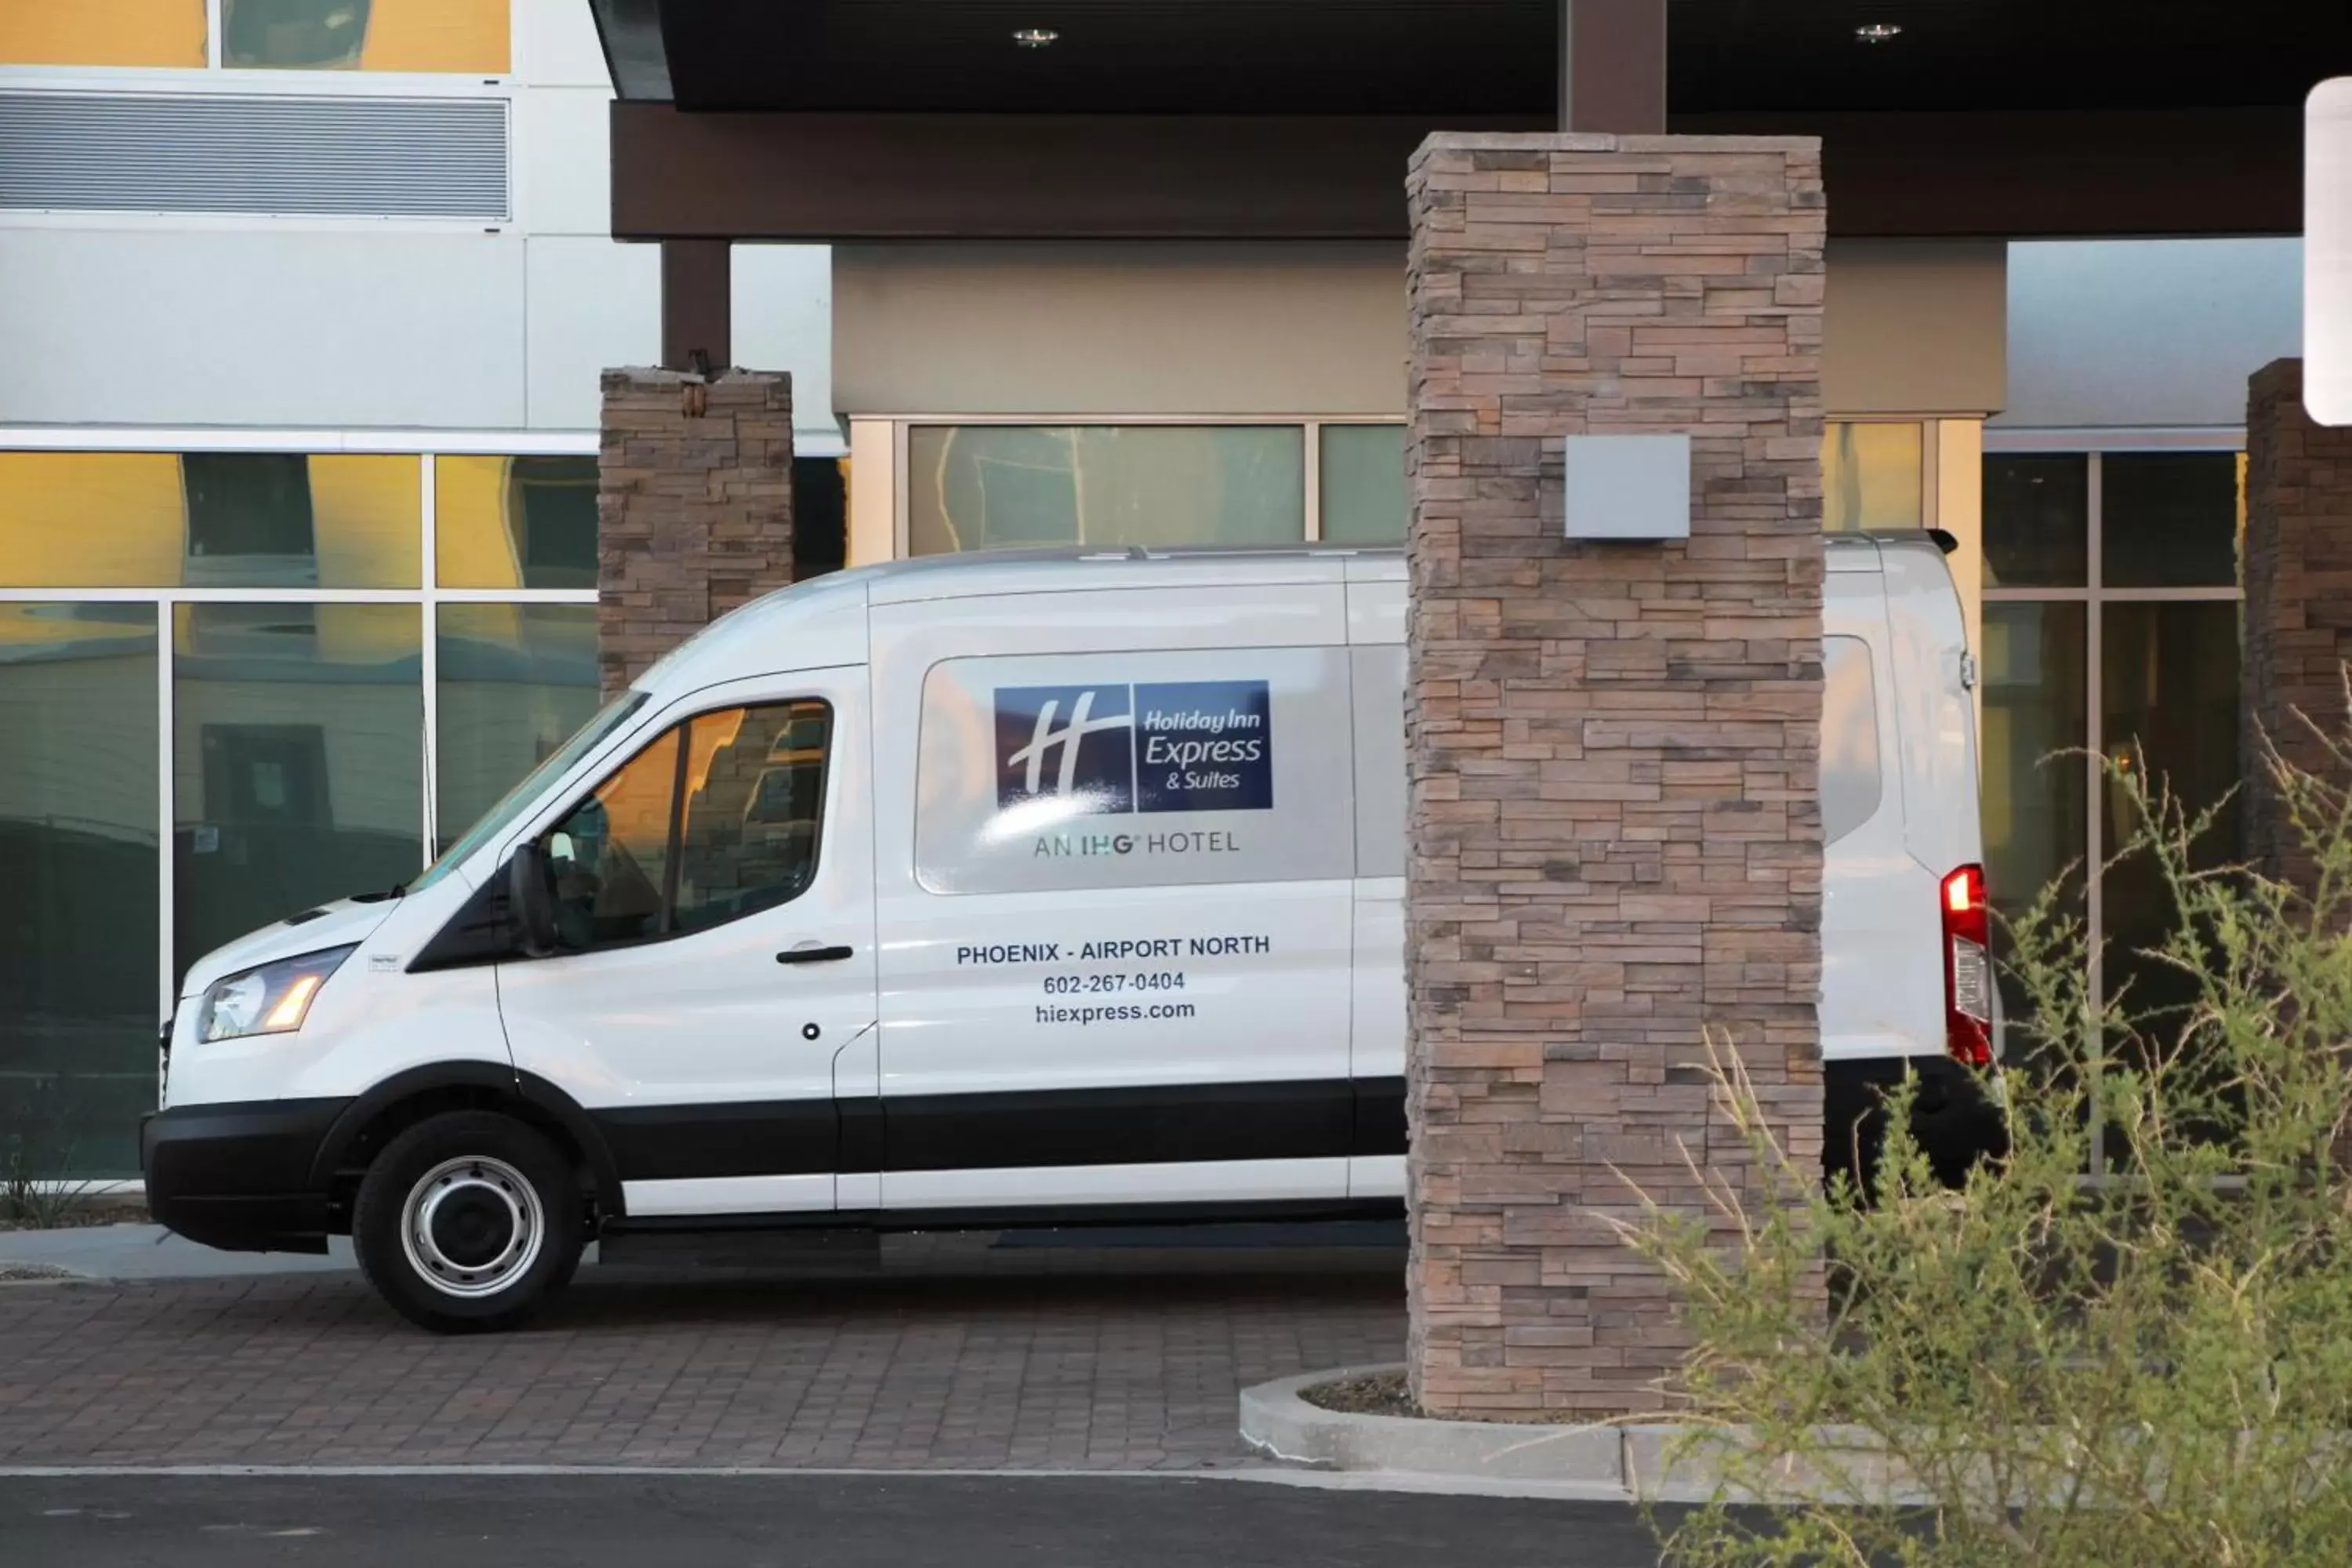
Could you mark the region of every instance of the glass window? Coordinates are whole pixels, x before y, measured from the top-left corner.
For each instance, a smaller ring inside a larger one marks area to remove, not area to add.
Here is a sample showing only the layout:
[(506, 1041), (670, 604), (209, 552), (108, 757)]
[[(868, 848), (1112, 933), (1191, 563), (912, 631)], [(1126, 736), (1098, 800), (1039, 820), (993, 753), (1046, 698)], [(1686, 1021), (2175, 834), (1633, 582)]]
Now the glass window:
[[(561, 931), (566, 947), (580, 949), (704, 930), (788, 901), (806, 889), (815, 868), (831, 717), (824, 703), (812, 701), (718, 710), (670, 730), (615, 772), (548, 836)], [(674, 809), (683, 785), (683, 815)]]
[[(2240, 783), (2239, 605), (2233, 601), (2147, 603), (2109, 602), (2103, 606), (2101, 738), (2108, 758), (2143, 778), (2166, 784), (2191, 816), (2222, 802)], [(2105, 873), (2104, 900), (2107, 995), (2124, 994), (2126, 1011), (2138, 1014), (2183, 1006), (2193, 998), (2183, 977), (2169, 966), (2142, 955), (2168, 931), (2174, 917), (2164, 882), (2146, 857), (2134, 856), (2114, 863)], [(2118, 784), (2108, 783), (2102, 792), (2102, 843), (2113, 856), (2141, 826)], [(2197, 863), (2210, 869), (2235, 858), (2240, 847), (2234, 798), (2198, 847)]]
[(158, 983), (157, 616), (153, 605), (121, 604), (0, 603), (0, 882), (7, 891), (0, 902), (0, 1172), (14, 1159), (34, 1173), (82, 1178), (136, 1175), (136, 1118), (153, 1107), (160, 1003)]
[(1404, 542), (1410, 521), (1410, 499), (1406, 470), (1406, 426), (1399, 425), (1324, 425), (1319, 431), (1319, 498), (1322, 539), (1337, 542), (1393, 545)]
[(444, 604), (437, 610), (436, 824), (445, 845), (482, 816), (514, 784), (559, 749), (597, 710), (596, 607), (583, 605)]
[(908, 430), (909, 544), (914, 555), (1015, 546), (1297, 543), (1304, 538), (1304, 430), (1282, 426), (917, 426)]
[(2088, 581), (2088, 461), (2083, 455), (1995, 454), (1984, 457), (1982, 510), (1986, 587), (2082, 586)]
[(422, 503), (419, 459), (410, 456), (10, 452), (0, 454), (0, 584), (36, 587), (416, 587), (419, 578)]
[(173, 635), (175, 931), (176, 970), (236, 936), (327, 900), (409, 881), (422, 864), (421, 620), (415, 605), (203, 604), (176, 606)]
[(1924, 426), (1915, 423), (1837, 422), (1826, 426), (1822, 447), (1825, 530), (1835, 532), (1915, 531), (1924, 527)]
[[(2087, 851), (2084, 745), (2087, 740), (2086, 607), (2079, 602), (1990, 602), (1982, 610), (1982, 822), (1990, 902), (2004, 922), (1995, 927), (1996, 947), (2006, 948), (2009, 928), (2051, 883), (2065, 876), (2079, 895), (2083, 860)], [(2009, 1004), (2013, 1016), (2021, 1012), (2023, 1000), (2011, 987)]]
[(444, 456), (435, 462), (436, 580), (444, 586), (473, 588), (594, 589), (598, 577), (597, 459), (592, 457)]
[(667, 879), (680, 749), (680, 729), (673, 727), (604, 780), (545, 839), (554, 884), (558, 931), (565, 947), (581, 950), (659, 935), (665, 887)]
[(2112, 587), (2231, 586), (2237, 582), (2241, 507), (2238, 457), (2231, 452), (2109, 454), (2103, 458), (2102, 563), (2105, 584)]
[(1876, 815), (1882, 795), (1881, 749), (1870, 647), (1859, 637), (1833, 637), (1824, 639), (1824, 704), (1822, 726), (1821, 794), (1825, 841), (1834, 845)]
[(184, 494), (179, 457), (164, 453), (0, 452), (0, 584), (27, 587), (163, 587), (182, 583), (186, 552)]
[(234, 68), (357, 69), (376, 71), (506, 73), (509, 68), (509, 0), (222, 0), (223, 64)]
[(806, 889), (816, 866), (831, 713), (823, 702), (811, 701), (700, 715), (691, 722), (673, 930), (696, 931), (788, 901)]
[(203, 68), (207, 64), (205, 0), (9, 0), (0, 5), (0, 65)]
[(541, 791), (566, 773), (570, 769), (617, 730), (648, 700), (646, 692), (631, 690), (615, 699), (511, 788), (488, 812), (477, 820), (412, 885), (412, 890), (420, 890), (440, 880), (448, 871), (498, 835), (535, 805)]

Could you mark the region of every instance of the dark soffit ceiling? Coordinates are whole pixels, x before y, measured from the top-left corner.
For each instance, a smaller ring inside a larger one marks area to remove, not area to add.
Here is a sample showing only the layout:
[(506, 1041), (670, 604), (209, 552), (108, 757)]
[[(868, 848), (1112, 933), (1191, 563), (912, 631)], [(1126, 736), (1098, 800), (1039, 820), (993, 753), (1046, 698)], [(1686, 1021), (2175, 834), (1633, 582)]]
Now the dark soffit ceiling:
[[(1553, 110), (1559, 0), (592, 0), (624, 98), (671, 98), (687, 110), (888, 112), (1541, 115)], [(2352, 72), (2352, 0), (1670, 0), (1670, 107), (1676, 113), (2168, 109), (2294, 105), (2316, 79)], [(1873, 22), (1900, 25), (1901, 34), (1879, 45), (1859, 41), (1855, 28)], [(1013, 39), (1024, 27), (1058, 33), (1050, 47), (1021, 48)]]

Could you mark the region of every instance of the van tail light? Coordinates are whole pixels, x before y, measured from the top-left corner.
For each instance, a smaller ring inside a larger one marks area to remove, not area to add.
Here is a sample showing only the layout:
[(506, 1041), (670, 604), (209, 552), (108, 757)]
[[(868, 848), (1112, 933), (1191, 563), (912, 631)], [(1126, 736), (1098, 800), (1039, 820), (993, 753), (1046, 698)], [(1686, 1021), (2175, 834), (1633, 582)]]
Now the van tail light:
[(1984, 874), (1979, 865), (1966, 865), (1951, 872), (1941, 883), (1941, 921), (1945, 951), (1944, 970), (1948, 1053), (1956, 1060), (1972, 1067), (1990, 1066), (1991, 977), (1989, 947), (1989, 918)]

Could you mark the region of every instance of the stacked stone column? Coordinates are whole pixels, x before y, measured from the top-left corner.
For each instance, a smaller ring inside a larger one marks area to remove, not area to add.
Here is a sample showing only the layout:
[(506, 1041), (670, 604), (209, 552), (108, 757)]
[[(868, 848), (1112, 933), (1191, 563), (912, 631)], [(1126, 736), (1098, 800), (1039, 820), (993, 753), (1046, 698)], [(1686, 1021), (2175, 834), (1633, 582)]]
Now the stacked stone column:
[(664, 652), (727, 611), (793, 581), (793, 419), (789, 374), (730, 370), (707, 384), (693, 374), (663, 370), (622, 369), (604, 372), (599, 465), (599, 663), (605, 692), (618, 691)]
[(2260, 869), (2309, 889), (2316, 879), (2317, 865), (2284, 816), (2272, 779), (2273, 755), (2343, 787), (2352, 787), (2352, 776), (2328, 746), (2347, 735), (2346, 669), (2352, 658), (2352, 428), (2318, 426), (2303, 407), (2303, 362), (2284, 359), (2267, 366), (2251, 380), (2247, 420), (2246, 529), (2242, 546), (2243, 626), (2244, 821), (2249, 858)]
[[(1817, 779), (1822, 703), (1821, 352), (1824, 213), (1817, 142), (1811, 140), (1443, 134), (1423, 144), (1410, 171), (1412, 485), (1408, 934), (1412, 1372), (1415, 1394), (1432, 1414), (1506, 1418), (1611, 1413), (1658, 1406), (1686, 1347), (1668, 1287), (1601, 1223), (1638, 1213), (1633, 1184), (1685, 1213), (1709, 1212), (1685, 1156), (1757, 1194), (1757, 1172), (1706, 1083), (1705, 1033), (1716, 1027), (1737, 1045), (1790, 1158), (1817, 1171), (1822, 1138), (1818, 1016), (1822, 848)], [(1563, 537), (1563, 437), (1645, 432), (1692, 436), (1692, 521), (1687, 542), (1579, 543)]]

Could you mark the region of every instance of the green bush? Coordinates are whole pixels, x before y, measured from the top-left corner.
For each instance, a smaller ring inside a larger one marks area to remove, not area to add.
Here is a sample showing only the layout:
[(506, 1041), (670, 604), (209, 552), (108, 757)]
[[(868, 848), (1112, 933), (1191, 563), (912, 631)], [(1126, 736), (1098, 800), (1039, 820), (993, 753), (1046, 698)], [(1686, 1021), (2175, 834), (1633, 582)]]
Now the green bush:
[[(2124, 994), (2094, 1009), (2084, 933), (2054, 889), (2014, 925), (2011, 973), (2026, 1005), (2010, 1023), (2009, 1152), (1951, 1191), (1937, 1183), (1897, 1105), (1873, 1192), (1829, 1191), (1773, 1143), (1737, 1062), (1718, 1049), (1717, 1095), (1766, 1167), (1762, 1192), (1713, 1181), (1717, 1212), (1703, 1218), (1653, 1209), (1624, 1236), (1676, 1282), (1696, 1346), (1679, 1394), (1727, 1490), (1669, 1530), (1669, 1561), (1708, 1565), (1886, 1563), (1934, 1568), (2141, 1568), (2352, 1564), (2352, 1492), (2340, 1479), (2352, 1457), (2352, 1178), (2345, 1167), (2352, 974), (2352, 800), (2311, 774), (2279, 768), (2282, 808), (2317, 866), (2315, 886), (2299, 891), (2242, 868), (2200, 869), (2212, 813), (2196, 818), (2126, 771), (2114, 775), (2145, 825), (2120, 853), (2150, 858), (2176, 904), (2169, 935), (2151, 955), (2193, 1000), (2155, 1012)], [(1807, 1496), (1780, 1508), (1742, 1509), (1738, 1497), (1790, 1496), (1792, 1474)], [(2104, 1126), (2104, 1177), (2091, 1180), (2093, 1127)]]

